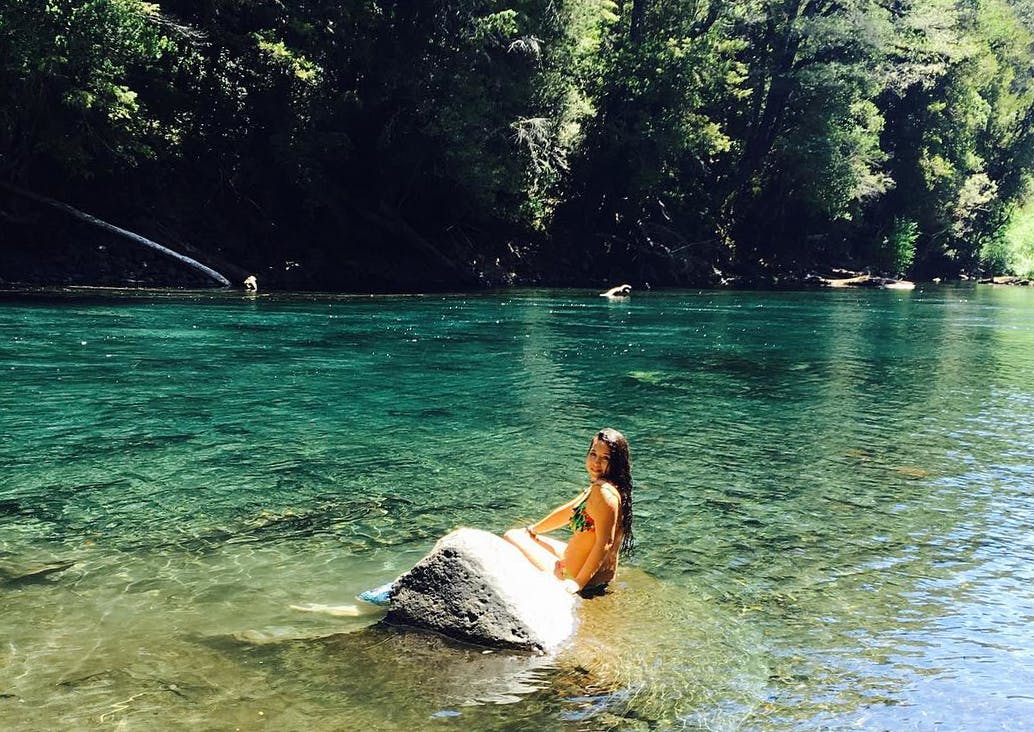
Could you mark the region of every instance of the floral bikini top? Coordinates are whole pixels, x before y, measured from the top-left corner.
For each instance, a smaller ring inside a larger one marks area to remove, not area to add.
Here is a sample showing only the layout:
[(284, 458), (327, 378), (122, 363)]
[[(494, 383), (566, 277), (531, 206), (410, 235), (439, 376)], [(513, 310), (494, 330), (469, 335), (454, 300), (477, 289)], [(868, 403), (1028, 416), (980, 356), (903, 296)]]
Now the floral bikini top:
[(586, 510), (586, 506), (588, 499), (588, 494), (582, 501), (574, 507), (571, 518), (569, 521), (569, 526), (572, 532), (595, 532), (595, 523), (593, 519)]

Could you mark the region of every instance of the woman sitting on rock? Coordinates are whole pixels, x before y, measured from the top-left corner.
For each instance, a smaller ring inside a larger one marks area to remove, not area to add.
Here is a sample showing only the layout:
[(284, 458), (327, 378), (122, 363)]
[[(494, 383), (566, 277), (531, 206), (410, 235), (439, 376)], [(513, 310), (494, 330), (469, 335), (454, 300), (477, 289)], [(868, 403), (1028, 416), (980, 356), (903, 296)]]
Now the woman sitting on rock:
[[(626, 438), (616, 430), (606, 427), (592, 438), (585, 465), (591, 480), (589, 487), (572, 500), (558, 507), (542, 520), (524, 528), (507, 531), (503, 538), (522, 552), (535, 568), (562, 582), (565, 589), (571, 593), (602, 588), (615, 577), (619, 553), (631, 552), (634, 542), (632, 528), (632, 485), (629, 450)], [(398, 579), (358, 595), (358, 600), (386, 607), (392, 603), (397, 584), (413, 574), (413, 569)], [(292, 609), (341, 615), (357, 615), (362, 612), (357, 606), (292, 605)], [(567, 543), (540, 535), (566, 525), (570, 526), (573, 534)], [(465, 532), (475, 532), (497, 542), (499, 537), (472, 529), (461, 529), (449, 534), (443, 541)]]
[[(632, 487), (629, 450), (626, 438), (616, 430), (607, 428), (598, 432), (592, 439), (585, 463), (591, 482), (587, 489), (570, 501), (557, 508), (540, 521), (524, 528), (507, 531), (504, 538), (518, 548), (537, 569), (554, 574), (571, 593), (603, 587), (614, 578), (619, 554), (631, 551), (634, 541), (632, 530)], [(540, 535), (565, 526), (570, 525), (572, 536), (567, 543)]]

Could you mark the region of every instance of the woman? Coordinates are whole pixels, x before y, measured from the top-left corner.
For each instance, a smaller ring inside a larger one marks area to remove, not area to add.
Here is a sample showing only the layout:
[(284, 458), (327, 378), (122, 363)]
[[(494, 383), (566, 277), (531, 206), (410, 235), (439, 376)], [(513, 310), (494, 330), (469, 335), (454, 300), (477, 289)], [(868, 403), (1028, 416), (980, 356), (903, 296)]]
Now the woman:
[[(634, 542), (632, 530), (632, 486), (628, 442), (621, 432), (606, 427), (592, 438), (585, 465), (591, 480), (589, 487), (574, 499), (556, 509), (543, 519), (527, 527), (506, 532), (504, 538), (519, 548), (534, 566), (557, 577), (570, 593), (601, 587), (614, 578), (619, 552), (630, 553)], [(567, 543), (540, 535), (566, 525), (570, 526), (573, 535)]]
[[(603, 587), (615, 576), (619, 552), (630, 553), (634, 542), (632, 531), (632, 486), (629, 451), (626, 438), (618, 431), (607, 427), (593, 437), (585, 462), (591, 481), (589, 487), (577, 497), (556, 509), (541, 521), (524, 528), (507, 531), (503, 538), (516, 546), (534, 566), (563, 582), (565, 589), (572, 593)], [(390, 604), (394, 581), (359, 594), (359, 600), (383, 606)], [(568, 543), (539, 535), (561, 527), (569, 524), (573, 533)], [(328, 612), (339, 607), (317, 606), (291, 606), (295, 609)], [(340, 606), (350, 612), (336, 614), (356, 614), (355, 606)]]

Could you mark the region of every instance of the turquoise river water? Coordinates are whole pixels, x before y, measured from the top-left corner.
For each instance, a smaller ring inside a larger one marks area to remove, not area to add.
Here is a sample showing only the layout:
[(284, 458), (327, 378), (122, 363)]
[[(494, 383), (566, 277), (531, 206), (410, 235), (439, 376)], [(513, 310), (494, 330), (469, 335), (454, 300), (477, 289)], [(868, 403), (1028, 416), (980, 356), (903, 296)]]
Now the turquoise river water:
[[(514, 291), (473, 295), (378, 297), (170, 292), (25, 292), (0, 294), (0, 727), (4, 730), (674, 730), (1016, 730), (1034, 727), (1034, 288), (926, 287), (910, 292), (658, 292), (613, 303), (586, 291)], [(607, 424), (626, 432), (632, 448), (638, 549), (606, 596), (582, 601), (579, 634), (556, 658), (483, 650), (380, 624), (377, 611), (350, 618), (298, 611), (291, 605), (352, 603), (356, 593), (407, 570), (446, 531), (463, 524), (499, 532), (539, 517), (586, 485), (583, 456), (593, 431)]]

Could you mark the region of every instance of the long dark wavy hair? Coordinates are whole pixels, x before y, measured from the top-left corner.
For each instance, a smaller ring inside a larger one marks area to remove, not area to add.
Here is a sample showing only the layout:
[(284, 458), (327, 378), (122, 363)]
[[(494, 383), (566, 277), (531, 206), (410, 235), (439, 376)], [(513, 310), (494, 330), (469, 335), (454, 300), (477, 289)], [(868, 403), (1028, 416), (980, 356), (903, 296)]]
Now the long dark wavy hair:
[(633, 506), (631, 468), (631, 463), (628, 442), (622, 433), (612, 428), (604, 428), (595, 435), (589, 448), (591, 452), (593, 441), (600, 440), (610, 448), (610, 459), (607, 473), (604, 477), (618, 489), (620, 500), (620, 519), (623, 536), (620, 549), (621, 554), (631, 554), (635, 544), (632, 527), (633, 521)]

